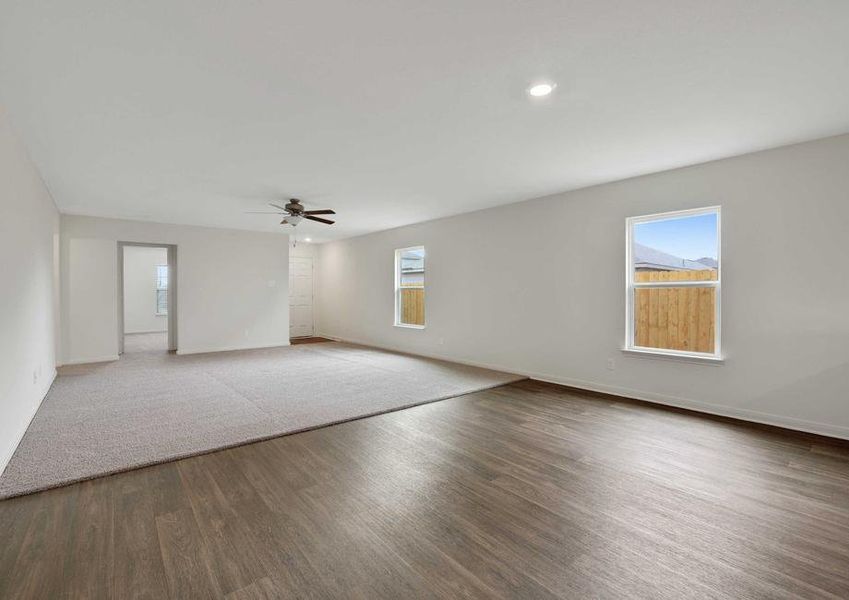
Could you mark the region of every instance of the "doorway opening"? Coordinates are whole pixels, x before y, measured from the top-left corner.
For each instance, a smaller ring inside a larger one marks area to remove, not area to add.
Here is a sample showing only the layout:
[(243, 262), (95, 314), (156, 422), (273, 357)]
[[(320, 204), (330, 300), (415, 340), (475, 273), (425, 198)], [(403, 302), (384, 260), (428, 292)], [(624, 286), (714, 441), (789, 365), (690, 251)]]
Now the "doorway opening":
[(119, 242), (118, 252), (119, 274), (119, 303), (118, 312), (119, 354), (161, 352), (175, 351), (177, 347), (176, 324), (176, 246), (125, 242)]

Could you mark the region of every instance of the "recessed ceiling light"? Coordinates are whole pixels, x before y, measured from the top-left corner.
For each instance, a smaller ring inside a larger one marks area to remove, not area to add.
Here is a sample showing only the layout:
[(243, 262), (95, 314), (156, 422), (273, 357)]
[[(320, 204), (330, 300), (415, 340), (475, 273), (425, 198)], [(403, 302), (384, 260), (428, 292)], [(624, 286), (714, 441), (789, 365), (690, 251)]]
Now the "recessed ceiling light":
[(307, 242), (311, 242), (311, 238), (308, 237), (303, 239), (305, 240), (303, 241)]
[(536, 97), (542, 97), (551, 94), (557, 84), (545, 83), (538, 83), (531, 86), (528, 90), (529, 95)]

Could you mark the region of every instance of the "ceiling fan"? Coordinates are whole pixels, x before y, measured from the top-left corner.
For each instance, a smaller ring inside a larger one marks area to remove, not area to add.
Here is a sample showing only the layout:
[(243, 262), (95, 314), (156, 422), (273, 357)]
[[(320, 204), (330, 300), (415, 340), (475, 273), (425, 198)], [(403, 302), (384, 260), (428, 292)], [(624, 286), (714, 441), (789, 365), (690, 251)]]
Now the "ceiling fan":
[(284, 206), (274, 203), (269, 203), (270, 206), (280, 210), (276, 211), (248, 211), (249, 214), (273, 214), (286, 215), (280, 224), (283, 225), (287, 224), (295, 226), (303, 219), (310, 220), (330, 225), (334, 224), (335, 221), (319, 217), (314, 215), (325, 215), (336, 214), (334, 210), (329, 209), (311, 210), (304, 210), (304, 207), (299, 200), (293, 198)]

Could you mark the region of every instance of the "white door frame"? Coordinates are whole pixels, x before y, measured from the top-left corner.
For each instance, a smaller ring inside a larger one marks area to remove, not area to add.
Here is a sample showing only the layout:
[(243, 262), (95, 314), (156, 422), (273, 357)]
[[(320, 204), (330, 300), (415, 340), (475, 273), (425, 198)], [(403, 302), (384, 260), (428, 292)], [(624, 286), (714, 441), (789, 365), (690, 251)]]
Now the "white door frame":
[(169, 351), (176, 351), (178, 347), (177, 316), (177, 287), (177, 265), (178, 259), (177, 246), (172, 244), (147, 243), (135, 242), (126, 242), (118, 241), (118, 248), (118, 335), (118, 347), (119, 355), (124, 353), (124, 250), (126, 246), (161, 248), (165, 248), (167, 252), (168, 274), (167, 315), (167, 338)]

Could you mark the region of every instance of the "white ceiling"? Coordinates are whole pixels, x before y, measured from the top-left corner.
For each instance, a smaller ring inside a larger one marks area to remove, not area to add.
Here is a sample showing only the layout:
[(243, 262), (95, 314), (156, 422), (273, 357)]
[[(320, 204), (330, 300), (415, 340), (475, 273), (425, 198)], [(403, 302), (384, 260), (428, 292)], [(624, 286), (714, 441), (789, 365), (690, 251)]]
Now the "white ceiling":
[[(849, 3), (844, 0), (462, 0), (310, 0), (147, 0), (143, 2), (0, 0), (0, 100), (43, 174), (62, 212), (262, 230), (280, 230), (274, 215), (244, 215), (246, 210), (263, 210), (265, 202), (296, 195), (313, 208), (333, 207), (339, 215), (336, 226), (302, 223), (297, 230), (321, 242), (765, 148), (849, 131)], [(545, 101), (531, 101), (523, 90), (540, 77), (558, 82), (556, 93)]]

